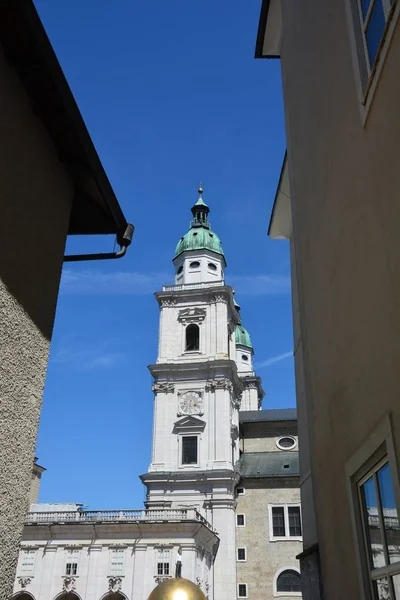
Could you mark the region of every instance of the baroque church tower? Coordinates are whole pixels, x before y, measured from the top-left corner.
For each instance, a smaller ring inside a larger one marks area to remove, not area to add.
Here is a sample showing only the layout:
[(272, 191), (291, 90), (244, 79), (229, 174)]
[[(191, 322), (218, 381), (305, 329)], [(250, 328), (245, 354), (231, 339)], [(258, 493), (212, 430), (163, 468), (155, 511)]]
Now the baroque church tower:
[(220, 541), (213, 568), (214, 599), (229, 600), (236, 597), (235, 505), (235, 488), (240, 478), (235, 466), (240, 457), (239, 440), (239, 410), (256, 410), (260, 408), (263, 394), (260, 380), (255, 374), (252, 366), (253, 350), (249, 334), (241, 324), (240, 309), (234, 298), (234, 290), (225, 284), (224, 273), (226, 263), (220, 240), (212, 230), (209, 218), (210, 209), (203, 200), (201, 186), (198, 200), (192, 209), (193, 218), (188, 232), (178, 242), (173, 261), (175, 268), (175, 285), (166, 286), (155, 294), (160, 307), (159, 343), (157, 362), (149, 367), (154, 379), (154, 415), (152, 460), (147, 474), (140, 476), (147, 489), (146, 508), (150, 510), (195, 509), (217, 530)]

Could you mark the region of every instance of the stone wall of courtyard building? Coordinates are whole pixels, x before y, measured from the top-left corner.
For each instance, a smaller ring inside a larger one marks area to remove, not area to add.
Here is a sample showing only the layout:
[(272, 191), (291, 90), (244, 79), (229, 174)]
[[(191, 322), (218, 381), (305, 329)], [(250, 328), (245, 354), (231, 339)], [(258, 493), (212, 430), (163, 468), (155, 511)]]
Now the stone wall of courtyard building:
[(243, 452), (265, 452), (280, 451), (283, 449), (278, 447), (278, 442), (281, 437), (289, 436), (294, 438), (295, 444), (292, 449), (298, 451), (297, 442), (297, 427), (296, 423), (274, 427), (269, 423), (262, 422), (260, 423), (251, 423), (251, 427), (246, 427), (245, 435), (241, 441)]
[(0, 446), (0, 484), (2, 509), (0, 519), (1, 544), (0, 551), (0, 598), (9, 599), (13, 584), (20, 540), (28, 501), (40, 411), (65, 243), (73, 194), (72, 186), (39, 117), (35, 114), (16, 73), (6, 60), (0, 47), (0, 129), (3, 142), (0, 157), (0, 316), (1, 363), (0, 367), (1, 411)]
[[(273, 597), (277, 576), (284, 568), (299, 571), (299, 561), (295, 558), (302, 550), (302, 540), (270, 541), (271, 533), (269, 515), (270, 505), (300, 504), (300, 493), (297, 477), (295, 482), (286, 479), (246, 479), (241, 482), (245, 493), (238, 496), (236, 514), (245, 514), (245, 527), (236, 527), (236, 548), (246, 548), (246, 562), (237, 562), (237, 583), (247, 583), (248, 589), (248, 599), (265, 600)], [(296, 596), (301, 597), (301, 593), (291, 593), (287, 598)], [(279, 594), (280, 599), (286, 600), (286, 597)]]
[[(36, 600), (53, 600), (64, 591), (73, 591), (84, 600), (100, 600), (110, 591), (120, 591), (130, 600), (145, 600), (156, 585), (160, 582), (160, 578), (174, 576), (178, 548), (182, 548), (182, 575), (196, 583), (213, 599), (213, 576), (212, 572), (213, 554), (212, 545), (218, 538), (197, 521), (166, 523), (127, 522), (104, 524), (72, 523), (56, 523), (44, 525), (29, 525), (25, 527), (14, 585), (14, 595), (26, 591)], [(169, 570), (160, 575), (158, 571), (158, 562), (169, 563)], [(68, 574), (67, 563), (77, 564)]]

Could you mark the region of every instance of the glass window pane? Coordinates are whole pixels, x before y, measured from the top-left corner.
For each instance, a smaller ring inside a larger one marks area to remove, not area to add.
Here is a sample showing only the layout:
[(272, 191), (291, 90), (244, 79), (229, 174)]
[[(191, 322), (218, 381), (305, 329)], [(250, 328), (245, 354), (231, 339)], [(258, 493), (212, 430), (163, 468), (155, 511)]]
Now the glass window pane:
[[(368, 10), (371, 4), (372, 0), (360, 0), (363, 22), (368, 12)], [(380, 1), (382, 0), (377, 0)]]
[(273, 507), (272, 510), (273, 532), (274, 537), (285, 537), (285, 528), (284, 511), (284, 507)]
[(375, 60), (385, 27), (385, 17), (383, 7), (382, 0), (376, 0), (374, 4), (366, 30), (366, 39), (369, 57), (370, 66), (372, 66)]
[(368, 550), (371, 567), (374, 568), (385, 566), (385, 560), (382, 541), (382, 530), (378, 510), (378, 506), (373, 477), (370, 477), (361, 487), (362, 509), (362, 515), (367, 538), (366, 543)]
[(400, 600), (400, 574), (398, 574), (393, 577), (392, 576), (392, 581), (395, 598), (395, 600)]
[(390, 593), (390, 591), (388, 581), (385, 577), (380, 579), (373, 582), (374, 590), (374, 596), (376, 600), (392, 600)]
[(301, 528), (300, 507), (288, 507), (289, 527), (289, 535), (293, 537), (299, 537), (302, 535)]
[(197, 436), (192, 436), (188, 437), (182, 437), (182, 464), (197, 464)]
[(400, 537), (399, 520), (396, 505), (392, 480), (390, 470), (389, 463), (387, 463), (377, 471), (377, 476), (380, 496), (382, 508), (386, 538), (388, 548), (389, 560), (390, 564), (400, 561)]

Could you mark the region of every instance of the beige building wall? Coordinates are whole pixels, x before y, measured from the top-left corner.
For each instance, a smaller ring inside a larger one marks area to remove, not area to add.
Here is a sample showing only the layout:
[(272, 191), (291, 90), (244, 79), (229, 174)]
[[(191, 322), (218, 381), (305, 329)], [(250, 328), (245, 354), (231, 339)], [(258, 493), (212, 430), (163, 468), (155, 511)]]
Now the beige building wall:
[[(325, 599), (363, 598), (358, 577), (357, 550), (353, 534), (345, 466), (385, 415), (391, 414), (395, 447), (400, 444), (400, 344), (399, 302), (400, 298), (400, 246), (399, 241), (400, 207), (398, 192), (400, 188), (399, 149), (400, 114), (398, 109), (400, 98), (400, 27), (395, 29), (366, 123), (362, 123), (355, 73), (353, 66), (345, 2), (310, 1), (299, 3), (283, 0), (283, 37), (281, 51), (292, 203), (293, 225), (302, 334), (306, 334), (305, 349), (296, 365), (304, 363), (302, 371), (306, 378), (307, 414), (310, 447), (309, 458), (314, 481), (314, 499)], [(303, 417), (299, 406), (299, 429)]]
[[(236, 527), (236, 548), (245, 547), (247, 551), (247, 562), (237, 562), (237, 582), (248, 584), (248, 597), (255, 600), (268, 600), (274, 598), (274, 582), (280, 569), (284, 567), (299, 570), (299, 563), (296, 557), (302, 550), (302, 541), (270, 541), (269, 514), (269, 504), (295, 504), (300, 502), (300, 493), (297, 479), (295, 483), (282, 479), (245, 479), (241, 483), (245, 489), (245, 495), (238, 495), (236, 512), (245, 514), (245, 527)], [(281, 600), (288, 600), (297, 594), (292, 593), (287, 596), (279, 594)], [(301, 593), (296, 595), (301, 598)]]
[(271, 427), (271, 423), (261, 423), (251, 423), (251, 427), (242, 424), (245, 434), (242, 441), (242, 448), (244, 452), (272, 452), (276, 451), (281, 452), (283, 449), (278, 447), (278, 442), (281, 437), (289, 436), (295, 440), (295, 446), (289, 450), (297, 450), (297, 425), (292, 425), (277, 427)]
[(2, 140), (0, 158), (0, 340), (1, 346), (0, 386), (1, 393), (0, 462), (0, 488), (2, 492), (2, 508), (0, 512), (0, 529), (2, 542), (0, 546), (0, 598), (8, 599), (12, 592), (19, 545), (30, 489), (37, 431), (63, 257), (73, 191), (64, 169), (40, 120), (35, 114), (15, 72), (0, 51), (0, 131)]

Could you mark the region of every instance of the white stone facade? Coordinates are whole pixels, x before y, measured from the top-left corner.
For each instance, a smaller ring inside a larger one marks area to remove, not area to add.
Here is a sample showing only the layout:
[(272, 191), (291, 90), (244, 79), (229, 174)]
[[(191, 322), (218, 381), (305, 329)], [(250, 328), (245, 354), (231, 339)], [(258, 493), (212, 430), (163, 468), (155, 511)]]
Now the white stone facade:
[[(111, 600), (145, 600), (158, 582), (174, 575), (178, 550), (182, 551), (182, 575), (200, 586), (209, 600), (233, 600), (244, 596), (238, 586), (243, 565), (238, 566), (237, 547), (245, 533), (237, 533), (237, 506), (246, 501), (237, 495), (237, 487), (241, 478), (241, 462), (252, 442), (244, 442), (245, 429), (240, 422), (240, 410), (258, 412), (263, 395), (260, 381), (253, 369), (253, 351), (250, 340), (237, 345), (235, 333), (240, 317), (232, 288), (224, 284), (223, 271), (226, 265), (223, 254), (206, 249), (186, 250), (174, 259), (176, 271), (175, 285), (165, 286), (156, 296), (160, 309), (158, 356), (150, 371), (153, 376), (154, 414), (151, 465), (141, 479), (147, 488), (146, 509), (137, 511), (82, 511), (80, 505), (36, 505), (32, 507), (25, 528), (14, 592), (22, 600), (56, 600), (96, 600), (104, 598)], [(257, 548), (257, 535), (263, 535), (268, 525), (251, 526), (251, 509), (259, 511), (258, 517), (262, 519), (267, 479), (261, 485), (249, 483), (249, 548), (252, 542)], [(263, 579), (260, 569), (252, 584), (250, 597), (258, 598), (256, 581)], [(276, 560), (283, 567), (288, 557), (284, 549)], [(280, 497), (279, 485), (288, 488), (288, 480), (282, 478), (274, 492)], [(297, 482), (292, 478), (289, 483), (296, 488)], [(266, 451), (262, 444), (255, 451)], [(270, 542), (265, 538), (262, 547)], [(261, 566), (264, 559), (259, 555)]]

